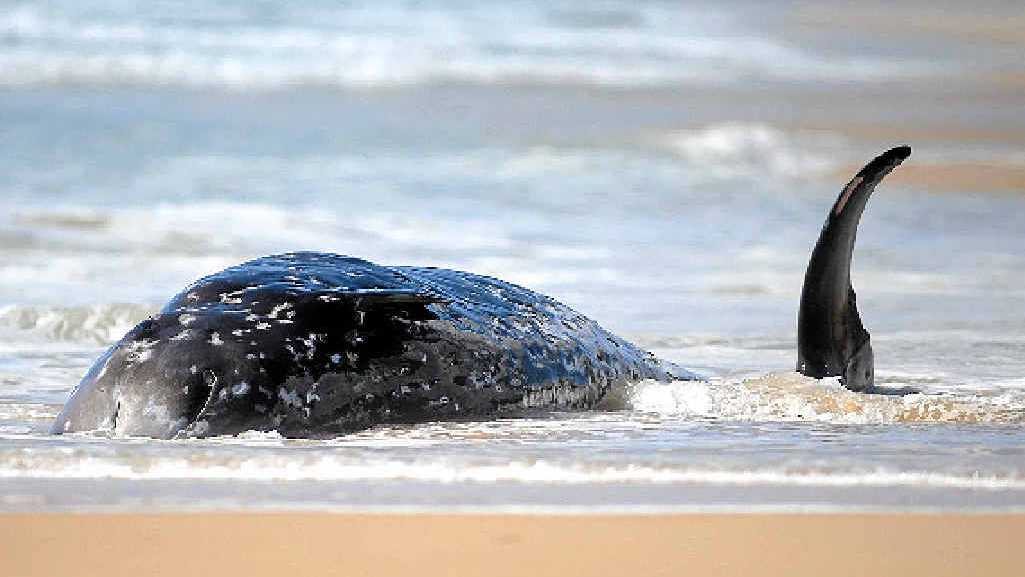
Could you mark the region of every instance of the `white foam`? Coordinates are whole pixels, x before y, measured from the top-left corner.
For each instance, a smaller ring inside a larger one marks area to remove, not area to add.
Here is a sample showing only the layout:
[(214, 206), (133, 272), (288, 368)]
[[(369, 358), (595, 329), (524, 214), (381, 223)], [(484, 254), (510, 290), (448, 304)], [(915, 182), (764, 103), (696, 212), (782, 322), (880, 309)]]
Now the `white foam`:
[(542, 460), (514, 461), (501, 464), (478, 464), (440, 460), (408, 461), (373, 458), (350, 459), (340, 455), (294, 458), (273, 455), (238, 458), (201, 456), (190, 458), (161, 457), (149, 460), (71, 456), (67, 458), (52, 454), (25, 452), (5, 458), (0, 478), (122, 479), (145, 480), (187, 479), (194, 480), (298, 481), (414, 481), (438, 483), (460, 483), (623, 484), (703, 484), (740, 486), (901, 487), (923, 487), (996, 490), (1025, 490), (1025, 479), (1015, 475), (977, 474), (962, 475), (927, 471), (835, 471), (806, 468), (723, 469), (679, 466), (657, 467), (631, 464), (617, 465), (596, 465), (550, 462)]
[(744, 421), (773, 422), (817, 422), (837, 424), (877, 424), (929, 422), (940, 423), (1025, 423), (1025, 395), (1010, 393), (986, 396), (970, 393), (954, 394), (868, 394), (852, 392), (841, 386), (836, 378), (817, 380), (794, 373), (780, 373), (744, 380), (727, 380), (715, 379), (709, 382), (687, 382), (661, 383), (653, 381), (645, 381), (635, 385), (629, 398), (631, 406), (636, 410), (660, 414)]

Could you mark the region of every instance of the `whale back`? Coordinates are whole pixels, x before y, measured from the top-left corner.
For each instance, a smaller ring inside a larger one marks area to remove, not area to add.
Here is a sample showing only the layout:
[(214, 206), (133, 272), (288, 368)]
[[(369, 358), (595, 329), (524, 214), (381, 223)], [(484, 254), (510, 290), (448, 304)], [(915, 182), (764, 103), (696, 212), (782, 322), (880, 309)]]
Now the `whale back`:
[[(102, 424), (117, 434), (156, 436), (207, 436), (253, 430), (276, 430), (288, 436), (333, 436), (379, 423), (477, 417), (543, 407), (568, 409), (592, 407), (614, 386), (642, 379), (694, 378), (691, 374), (663, 363), (556, 300), (497, 279), (447, 269), (380, 266), (361, 259), (322, 253), (291, 253), (255, 259), (204, 278), (189, 286), (113, 348), (103, 370), (93, 371), (78, 388), (79, 405), (96, 407), (90, 415), (70, 402), (54, 427), (55, 431), (88, 430)], [(90, 394), (104, 397), (105, 402), (84, 402)]]

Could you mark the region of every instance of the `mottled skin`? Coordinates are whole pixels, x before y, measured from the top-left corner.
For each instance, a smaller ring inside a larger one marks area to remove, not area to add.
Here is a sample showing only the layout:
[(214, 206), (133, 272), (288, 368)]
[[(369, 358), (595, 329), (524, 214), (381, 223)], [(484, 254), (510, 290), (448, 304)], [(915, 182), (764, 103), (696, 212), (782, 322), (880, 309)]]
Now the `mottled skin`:
[(662, 362), (550, 297), (492, 278), (446, 269), (380, 266), (359, 259), (324, 253), (293, 253), (256, 259), (199, 280), (169, 302), (160, 313), (136, 326), (101, 358), (81, 382), (54, 425), (54, 432), (108, 430), (113, 434), (163, 438), (238, 434), (246, 430), (277, 431), (289, 437), (321, 437), (342, 434), (380, 423), (483, 417), (535, 408), (593, 408), (613, 387), (642, 379), (695, 378), (692, 374)]

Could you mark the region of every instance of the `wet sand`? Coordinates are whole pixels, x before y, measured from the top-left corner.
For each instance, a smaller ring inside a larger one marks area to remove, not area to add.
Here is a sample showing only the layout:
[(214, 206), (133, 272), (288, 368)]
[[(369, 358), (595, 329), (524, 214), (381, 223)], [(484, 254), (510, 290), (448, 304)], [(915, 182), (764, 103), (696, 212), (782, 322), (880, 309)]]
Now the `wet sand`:
[(101, 575), (105, 577), (181, 575), (281, 575), (322, 574), (387, 576), (482, 575), (497, 577), (508, 575), (556, 576), (575, 575), (787, 575), (792, 577), (830, 575), (1020, 575), (1022, 562), (1016, 544), (1025, 527), (1025, 514), (730, 514), (590, 515), (248, 513), (198, 513), (194, 514), (9, 514), (0, 516), (0, 572), (4, 575)]

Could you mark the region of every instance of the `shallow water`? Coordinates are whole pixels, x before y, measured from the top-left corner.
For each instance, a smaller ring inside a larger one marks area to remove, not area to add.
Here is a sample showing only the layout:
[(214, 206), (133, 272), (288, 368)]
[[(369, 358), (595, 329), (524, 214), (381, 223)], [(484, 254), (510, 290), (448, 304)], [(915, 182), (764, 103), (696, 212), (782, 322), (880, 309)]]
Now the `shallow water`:
[[(1024, 122), (1011, 98), (987, 84), (936, 97), (936, 87), (972, 75), (1021, 72), (1005, 43), (945, 43), (930, 35), (883, 42), (870, 30), (836, 32), (848, 40), (829, 45), (801, 22), (801, 11), (736, 3), (678, 9), (657, 3), (441, 4), (428, 10), (401, 3), (291, 8), (273, 3), (143, 9), (111, 2), (24, 3), (0, 17), (0, 134), (8, 145), (0, 160), (0, 509), (273, 507), (666, 509), (673, 508), (1018, 508), (1025, 505), (1025, 316), (1024, 197), (991, 187), (941, 192), (902, 182), (883, 184), (865, 213), (853, 277), (876, 354), (877, 382), (892, 395), (859, 395), (793, 374), (796, 304), (806, 258), (848, 169), (894, 142), (858, 139), (844, 131), (853, 118), (886, 124), (905, 116), (910, 134), (955, 116), (970, 128), (1014, 132)], [(47, 435), (47, 428), (73, 386), (100, 352), (191, 280), (250, 257), (302, 249), (332, 251), (390, 264), (438, 265), (494, 275), (552, 295), (627, 338), (709, 378), (708, 383), (638, 384), (608, 410), (520, 419), (378, 428), (334, 441), (293, 441), (255, 433), (236, 439), (162, 441)], [(1025, 166), (1022, 141), (1001, 137), (983, 141), (934, 138), (918, 143), (910, 163), (976, 162)], [(849, 92), (892, 94), (886, 105)]]

